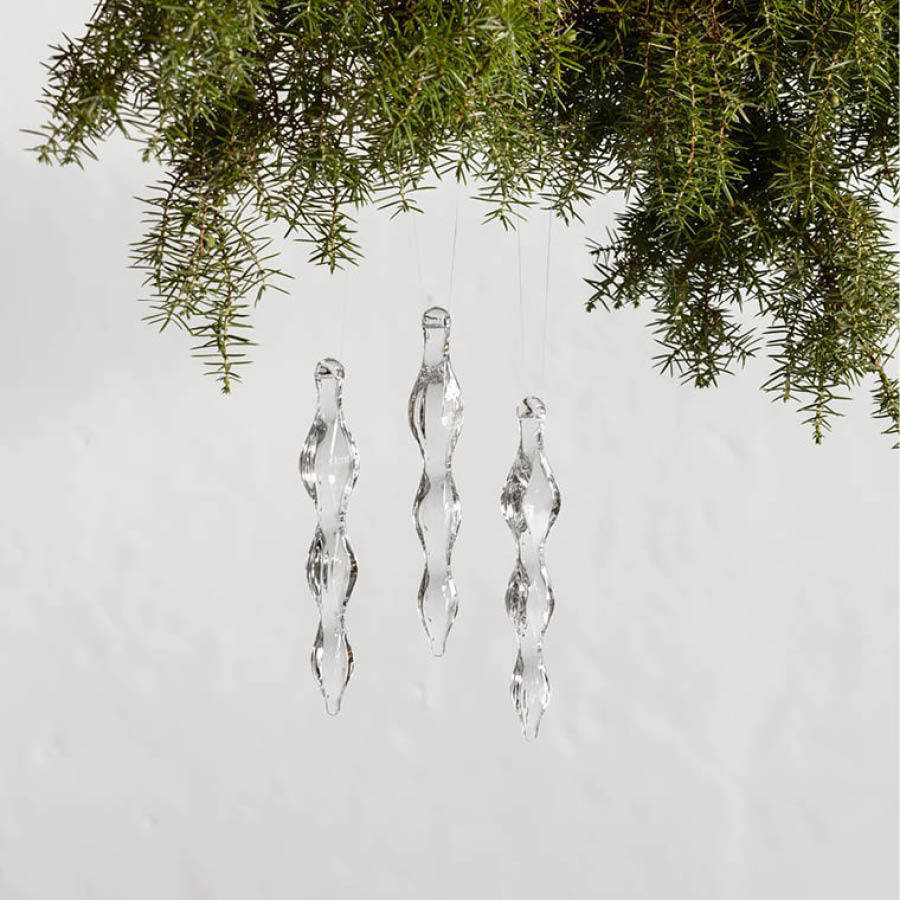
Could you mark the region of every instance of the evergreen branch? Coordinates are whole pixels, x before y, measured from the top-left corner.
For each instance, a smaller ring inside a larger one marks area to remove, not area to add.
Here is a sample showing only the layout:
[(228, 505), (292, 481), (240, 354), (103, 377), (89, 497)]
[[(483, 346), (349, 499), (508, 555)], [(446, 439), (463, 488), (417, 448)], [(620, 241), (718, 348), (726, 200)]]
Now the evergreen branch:
[[(587, 309), (652, 304), (659, 368), (703, 388), (765, 351), (773, 367), (763, 389), (797, 405), (820, 441), (847, 394), (864, 379), (875, 379), (875, 415), (897, 431), (897, 385), (887, 372), (898, 343), (897, 261), (883, 202), (896, 203), (898, 190), (898, 3), (893, 0), (697, 0), (691, 3), (587, 0), (340, 0), (100, 0), (81, 37), (64, 39), (53, 49), (42, 99), (48, 118), (35, 149), (41, 162), (82, 165), (114, 129), (123, 132), (168, 173), (146, 200), (145, 234), (133, 247), (132, 263), (145, 274), (154, 325), (183, 327), (198, 338), (197, 351), (227, 391), (247, 360), (249, 308), (279, 280), (269, 231), (274, 225), (310, 247), (310, 260), (333, 269), (359, 261), (353, 218), (361, 207), (374, 204), (393, 214), (418, 211), (417, 195), (434, 174), (473, 184), (489, 219), (511, 228), (537, 202), (569, 223), (602, 191), (625, 190), (629, 205), (604, 243), (591, 245), (594, 269)], [(740, 314), (749, 301), (759, 313), (755, 324)]]

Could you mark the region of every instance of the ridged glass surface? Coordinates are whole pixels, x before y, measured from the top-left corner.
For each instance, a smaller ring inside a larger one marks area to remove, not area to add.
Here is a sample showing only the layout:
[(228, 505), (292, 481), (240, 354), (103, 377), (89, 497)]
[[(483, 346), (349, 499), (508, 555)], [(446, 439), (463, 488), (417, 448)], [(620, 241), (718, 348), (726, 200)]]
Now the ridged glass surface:
[(342, 404), (343, 366), (335, 359), (324, 359), (316, 366), (315, 377), (318, 399), (315, 417), (300, 457), (300, 472), (307, 491), (315, 504), (317, 524), (307, 561), (307, 579), (318, 608), (320, 620), (311, 655), (312, 670), (322, 693), (328, 713), (335, 716), (340, 710), (342, 697), (353, 668), (353, 655), (345, 630), (345, 612), (357, 575), (357, 562), (347, 535), (347, 505), (358, 476), (359, 458), (356, 446), (343, 418)]
[(422, 365), (409, 399), (409, 421), (423, 458), (423, 470), (413, 506), (413, 515), (426, 560), (418, 595), (418, 608), (433, 654), (442, 655), (458, 608), (457, 591), (451, 572), (451, 554), (461, 521), (460, 501), (451, 470), (452, 456), (462, 427), (463, 406), (460, 388), (449, 359), (450, 315), (444, 308), (432, 307), (423, 314), (424, 349)]
[(501, 496), (502, 513), (516, 541), (517, 556), (506, 594), (506, 607), (518, 638), (518, 650), (511, 682), (511, 695), (526, 739), (537, 738), (542, 716), (550, 700), (550, 685), (543, 659), (543, 638), (554, 609), (554, 596), (544, 561), (545, 542), (560, 510), (560, 492), (544, 452), (543, 429), (545, 406), (537, 397), (527, 397), (518, 408), (520, 439), (517, 455)]

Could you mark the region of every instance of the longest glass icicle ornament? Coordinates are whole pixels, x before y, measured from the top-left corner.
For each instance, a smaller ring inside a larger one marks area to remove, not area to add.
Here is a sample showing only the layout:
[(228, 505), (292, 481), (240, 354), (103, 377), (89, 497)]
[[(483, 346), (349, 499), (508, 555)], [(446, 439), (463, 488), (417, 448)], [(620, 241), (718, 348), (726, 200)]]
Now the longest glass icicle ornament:
[(318, 397), (316, 414), (300, 456), (300, 470), (303, 482), (315, 505), (317, 524), (307, 561), (307, 579), (318, 608), (320, 620), (311, 655), (312, 670), (325, 700), (326, 709), (331, 716), (339, 713), (342, 697), (353, 668), (353, 655), (345, 630), (345, 611), (357, 577), (357, 562), (347, 535), (346, 515), (349, 498), (358, 477), (359, 455), (351, 434), (344, 421), (342, 405), (343, 366), (336, 360), (328, 358), (318, 363), (314, 372)]
[(462, 427), (463, 405), (460, 388), (449, 359), (450, 314), (442, 307), (432, 307), (423, 314), (424, 349), (422, 365), (409, 399), (409, 421), (423, 458), (423, 471), (413, 505), (413, 514), (418, 535), (424, 551), (425, 565), (418, 595), (418, 606), (422, 622), (434, 655), (442, 655), (458, 608), (457, 591), (451, 572), (451, 554), (461, 521), (460, 501), (451, 470), (452, 456)]
[(545, 542), (560, 510), (560, 491), (544, 452), (543, 427), (546, 411), (543, 402), (535, 397), (526, 397), (518, 409), (520, 436), (518, 451), (501, 496), (502, 513), (516, 541), (517, 557), (506, 595), (506, 608), (517, 633), (518, 651), (511, 681), (511, 694), (526, 739), (537, 738), (541, 719), (550, 699), (550, 686), (543, 660), (543, 638), (554, 609), (554, 596), (544, 561)]

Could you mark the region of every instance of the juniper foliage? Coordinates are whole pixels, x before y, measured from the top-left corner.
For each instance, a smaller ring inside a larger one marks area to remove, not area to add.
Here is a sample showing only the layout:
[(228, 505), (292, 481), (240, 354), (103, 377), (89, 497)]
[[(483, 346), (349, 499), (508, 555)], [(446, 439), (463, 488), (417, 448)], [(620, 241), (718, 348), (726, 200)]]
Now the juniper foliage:
[(448, 174), (475, 186), (490, 218), (512, 228), (525, 208), (537, 202), (569, 222), (601, 191), (624, 190), (630, 199), (613, 232), (593, 246), (588, 309), (653, 304), (661, 367), (702, 388), (761, 351), (773, 362), (765, 388), (784, 401), (797, 401), (819, 442), (847, 391), (867, 378), (887, 432), (898, 432), (898, 383), (889, 373), (898, 338), (896, 260), (885, 205), (896, 203), (898, 188), (898, 4), (884, 0), (616, 0), (592, 2), (573, 0), (341, 0), (100, 0), (82, 36), (54, 47), (43, 102), (50, 113), (36, 149), (41, 161), (80, 164), (115, 129), (137, 142), (167, 173), (146, 198), (146, 234), (134, 245), (133, 264), (146, 274), (155, 325), (179, 325), (199, 338), (198, 350), (227, 392), (247, 360), (249, 307), (281, 276), (269, 237), (273, 220), (310, 247), (311, 259), (333, 269), (359, 259), (353, 216), (363, 205), (376, 204), (394, 213), (418, 211), (417, 195), (429, 178)]

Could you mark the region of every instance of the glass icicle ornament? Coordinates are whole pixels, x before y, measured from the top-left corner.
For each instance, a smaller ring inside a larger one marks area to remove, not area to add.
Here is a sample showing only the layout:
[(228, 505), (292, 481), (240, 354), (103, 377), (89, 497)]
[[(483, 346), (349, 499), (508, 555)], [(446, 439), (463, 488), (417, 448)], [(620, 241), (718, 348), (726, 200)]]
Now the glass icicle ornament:
[(450, 314), (442, 307), (432, 307), (423, 314), (424, 349), (422, 365), (409, 399), (409, 421), (423, 458), (423, 471), (413, 505), (413, 515), (418, 535), (424, 551), (425, 564), (418, 595), (418, 608), (433, 654), (442, 655), (458, 608), (457, 591), (451, 572), (451, 554), (461, 521), (460, 501), (451, 470), (452, 456), (462, 427), (463, 405), (460, 388), (449, 359)]
[(300, 471), (304, 485), (315, 505), (317, 523), (307, 562), (307, 580), (317, 605), (320, 619), (311, 655), (312, 670), (324, 698), (327, 712), (334, 716), (339, 712), (342, 697), (353, 668), (353, 655), (345, 629), (345, 611), (357, 577), (357, 562), (347, 535), (347, 505), (358, 476), (360, 455), (343, 417), (342, 403), (343, 367), (337, 360), (328, 358), (318, 363), (315, 370), (315, 380), (318, 396), (315, 417), (300, 456)]
[(543, 402), (535, 397), (526, 397), (518, 409), (520, 436), (518, 451), (501, 496), (501, 511), (517, 543), (517, 559), (506, 591), (506, 607), (518, 638), (518, 651), (511, 682), (511, 694), (526, 740), (537, 738), (541, 719), (550, 699), (550, 686), (543, 660), (543, 638), (554, 609), (554, 597), (544, 560), (545, 542), (560, 510), (560, 491), (544, 452), (543, 427), (546, 411)]

